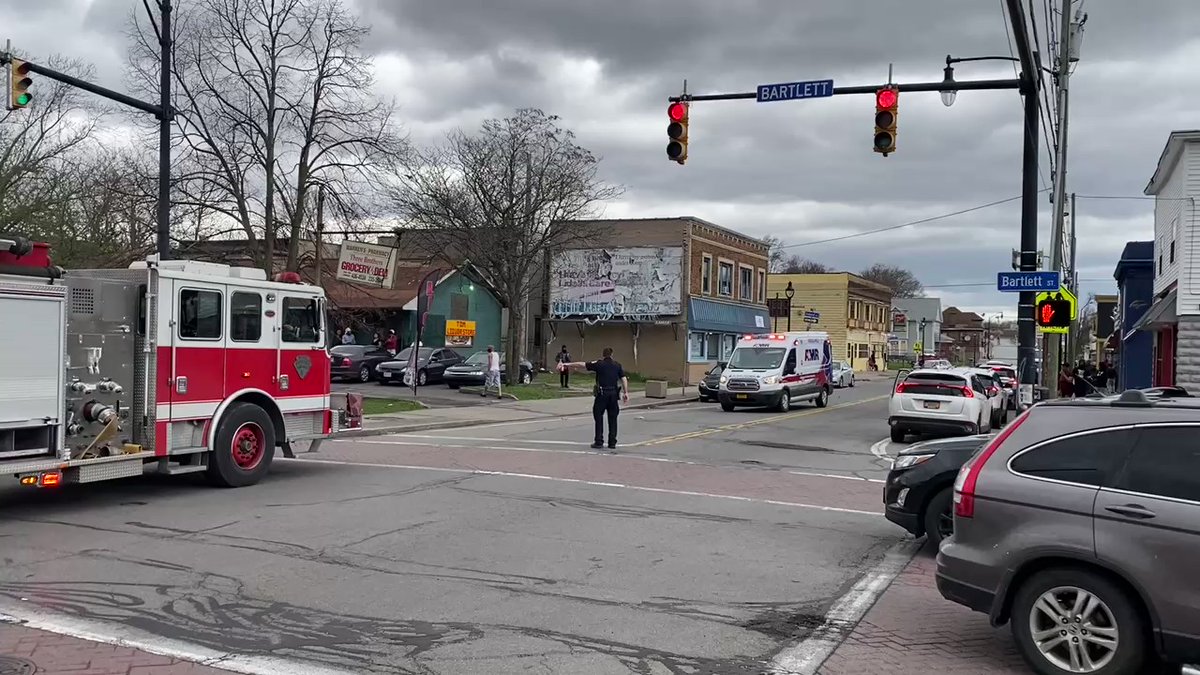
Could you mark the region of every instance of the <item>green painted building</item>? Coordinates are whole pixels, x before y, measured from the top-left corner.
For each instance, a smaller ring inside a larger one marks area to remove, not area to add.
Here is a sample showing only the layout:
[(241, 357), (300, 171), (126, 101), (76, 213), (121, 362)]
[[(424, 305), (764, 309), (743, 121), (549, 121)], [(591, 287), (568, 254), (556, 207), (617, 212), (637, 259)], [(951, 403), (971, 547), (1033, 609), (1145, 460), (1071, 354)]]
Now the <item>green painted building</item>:
[[(437, 280), (421, 342), (426, 345), (451, 347), (467, 356), (490, 345), (500, 348), (504, 327), (504, 314), (502, 305), (491, 288), (479, 276), (468, 269), (463, 271), (452, 271)], [(411, 300), (405, 303), (400, 313), (397, 331), (401, 336), (403, 345), (410, 345), (415, 339), (419, 308), (424, 309), (424, 289), (419, 288), (422, 279), (418, 278), (412, 287), (416, 290)], [(474, 321), (476, 333), (472, 338), (446, 336), (446, 324), (453, 321)]]

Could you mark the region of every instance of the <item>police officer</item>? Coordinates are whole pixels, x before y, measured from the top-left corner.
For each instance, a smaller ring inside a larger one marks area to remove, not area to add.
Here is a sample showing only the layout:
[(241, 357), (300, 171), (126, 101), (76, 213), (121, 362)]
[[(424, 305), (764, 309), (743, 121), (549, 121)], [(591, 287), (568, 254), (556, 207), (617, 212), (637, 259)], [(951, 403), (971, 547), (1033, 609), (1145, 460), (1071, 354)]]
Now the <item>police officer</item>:
[(608, 449), (615, 449), (617, 441), (619, 402), (628, 403), (628, 381), (621, 364), (612, 358), (613, 349), (607, 346), (603, 351), (603, 359), (590, 362), (570, 362), (560, 364), (560, 370), (581, 367), (596, 373), (596, 383), (594, 390), (593, 416), (595, 423), (595, 432), (594, 441), (591, 447), (597, 449), (604, 447), (604, 416), (608, 417)]

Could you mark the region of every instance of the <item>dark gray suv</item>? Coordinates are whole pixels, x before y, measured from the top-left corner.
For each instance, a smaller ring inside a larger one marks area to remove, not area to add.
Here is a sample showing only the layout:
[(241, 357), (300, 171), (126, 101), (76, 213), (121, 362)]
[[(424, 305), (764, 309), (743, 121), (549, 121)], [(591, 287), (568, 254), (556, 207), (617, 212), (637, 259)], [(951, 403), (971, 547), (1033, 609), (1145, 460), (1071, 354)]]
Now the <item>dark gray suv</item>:
[(1200, 663), (1200, 450), (1200, 398), (1160, 399), (1132, 390), (1117, 398), (1042, 403), (1030, 408), (978, 452), (961, 470), (954, 485), (954, 534), (942, 544), (937, 559), (937, 587), (944, 597), (989, 615), (994, 626), (1009, 622), (1019, 650), (1034, 670), (1041, 674), (1083, 673), (1117, 675), (1151, 673), (1158, 663)]

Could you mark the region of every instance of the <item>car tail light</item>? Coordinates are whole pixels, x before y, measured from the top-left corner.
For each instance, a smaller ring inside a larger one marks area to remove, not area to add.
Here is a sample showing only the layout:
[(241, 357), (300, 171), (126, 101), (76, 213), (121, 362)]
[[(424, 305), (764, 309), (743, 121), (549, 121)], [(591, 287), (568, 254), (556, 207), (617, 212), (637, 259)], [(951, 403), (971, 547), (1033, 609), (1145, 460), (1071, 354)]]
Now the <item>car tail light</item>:
[(988, 391), (989, 395), (997, 395), (999, 392), (999, 388), (993, 385), (988, 388)]
[(905, 383), (901, 383), (896, 387), (895, 392), (898, 393), (903, 393), (905, 392), (908, 385)]
[(977, 456), (967, 462), (960, 470), (954, 484), (954, 491), (953, 500), (955, 507), (955, 517), (972, 518), (974, 514), (975, 496), (978, 477), (985, 464), (995, 452), (1006, 440), (1025, 420), (1032, 409), (1029, 409), (1020, 415), (989, 442)]
[(964, 386), (962, 387), (951, 387), (957, 389), (962, 393), (963, 397), (968, 398), (974, 398), (974, 392), (970, 387)]
[(352, 361), (349, 357), (344, 357), (342, 360), (342, 366), (345, 367), (351, 367), (352, 365)]

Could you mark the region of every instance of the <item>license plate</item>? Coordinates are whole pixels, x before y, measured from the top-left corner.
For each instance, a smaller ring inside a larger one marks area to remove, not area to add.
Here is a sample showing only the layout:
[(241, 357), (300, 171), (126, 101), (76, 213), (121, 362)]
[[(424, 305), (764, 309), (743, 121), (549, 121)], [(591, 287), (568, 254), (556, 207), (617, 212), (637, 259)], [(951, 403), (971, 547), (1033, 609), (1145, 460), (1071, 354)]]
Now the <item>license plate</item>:
[(392, 376), (392, 374), (388, 372), (382, 372), (381, 375), (384, 379), (390, 379)]
[(940, 402), (934, 401), (924, 401), (924, 408), (929, 409), (940, 409)]
[(738, 399), (748, 399), (748, 394), (737, 394), (736, 397)]

